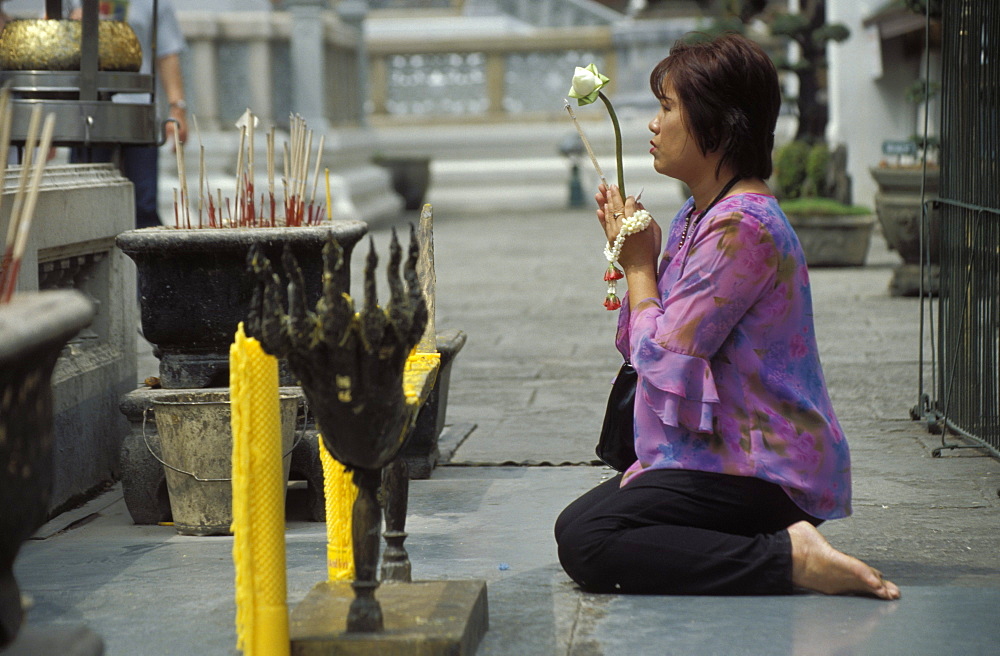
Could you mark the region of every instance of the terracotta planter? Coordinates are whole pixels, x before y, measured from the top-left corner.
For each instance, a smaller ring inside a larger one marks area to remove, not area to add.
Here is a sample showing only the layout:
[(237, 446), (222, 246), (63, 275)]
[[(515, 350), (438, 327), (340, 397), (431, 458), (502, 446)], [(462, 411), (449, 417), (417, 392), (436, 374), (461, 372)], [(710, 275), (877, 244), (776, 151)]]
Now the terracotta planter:
[(45, 521), (53, 482), (53, 429), (51, 376), (61, 350), (68, 340), (91, 321), (96, 308), (81, 294), (74, 291), (52, 291), (15, 297), (12, 303), (0, 307), (0, 437), (0, 518), (0, 649), (12, 642), (20, 629), (23, 615), (19, 590), (12, 571), (14, 560), (23, 541), (32, 535)]
[(268, 257), (278, 263), (285, 244), (290, 246), (304, 273), (309, 303), (315, 303), (321, 294), (322, 278), (322, 249), (331, 234), (338, 240), (348, 261), (355, 245), (367, 231), (367, 225), (360, 221), (339, 221), (319, 227), (175, 230), (167, 228), (150, 228), (125, 232), (116, 238), (117, 246), (135, 261), (138, 271), (141, 318), (144, 337), (153, 344), (160, 361), (160, 383), (165, 388), (200, 388), (228, 386), (228, 351), (239, 322), (245, 318), (253, 292), (253, 281), (246, 271), (247, 254), (252, 244), (260, 243)]
[(866, 259), (875, 219), (871, 214), (864, 215), (789, 215), (789, 220), (795, 231), (803, 248), (807, 263), (811, 267), (835, 267), (864, 266)]
[[(883, 167), (872, 167), (869, 171), (880, 187), (875, 197), (876, 212), (884, 235), (890, 248), (898, 253), (905, 262), (895, 270), (889, 291), (895, 296), (911, 296), (919, 294), (919, 278), (921, 255), (920, 247), (921, 195), (922, 169)], [(937, 292), (937, 270), (940, 239), (940, 216), (938, 210), (930, 209), (928, 215), (927, 233), (925, 237), (930, 265), (923, 289), (932, 294)], [(939, 188), (940, 168), (929, 168), (925, 186), (925, 198), (929, 200), (937, 197)]]

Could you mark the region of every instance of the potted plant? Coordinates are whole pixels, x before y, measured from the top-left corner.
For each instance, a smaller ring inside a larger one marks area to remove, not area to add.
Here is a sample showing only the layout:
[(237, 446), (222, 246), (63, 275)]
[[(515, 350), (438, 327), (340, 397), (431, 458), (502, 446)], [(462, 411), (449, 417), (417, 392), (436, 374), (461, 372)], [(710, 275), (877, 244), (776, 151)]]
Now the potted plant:
[(781, 199), (781, 206), (800, 240), (808, 265), (812, 267), (829, 266), (861, 266), (865, 263), (875, 220), (869, 208), (844, 203), (834, 197), (837, 177), (829, 149), (822, 143), (811, 145), (803, 141), (791, 141), (777, 151), (775, 159), (775, 187)]

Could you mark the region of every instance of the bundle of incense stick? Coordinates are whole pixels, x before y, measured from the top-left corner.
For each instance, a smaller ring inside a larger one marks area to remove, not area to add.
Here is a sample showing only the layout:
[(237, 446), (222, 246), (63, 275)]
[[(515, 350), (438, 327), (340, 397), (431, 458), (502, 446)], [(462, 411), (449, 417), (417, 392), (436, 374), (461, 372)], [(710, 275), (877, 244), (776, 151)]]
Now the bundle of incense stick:
[(285, 188), (285, 207), (286, 225), (292, 226), (317, 224), (322, 220), (322, 213), (317, 212), (314, 203), (316, 186), (318, 181), (319, 163), (323, 150), (325, 136), (321, 136), (317, 153), (312, 194), (307, 207), (306, 198), (309, 172), (310, 154), (314, 133), (306, 127), (306, 122), (301, 116), (293, 115), (290, 122), (290, 144), (286, 144), (285, 166), (283, 184)]
[[(22, 260), (26, 250), (38, 194), (52, 141), (55, 125), (55, 114), (51, 113), (47, 115), (41, 128), (41, 140), (37, 139), (42, 108), (36, 105), (33, 109), (29, 122), (29, 127), (23, 151), (23, 160), (16, 193), (10, 216), (10, 222), (0, 267), (0, 303), (8, 303), (13, 296)], [(5, 87), (0, 94), (0, 152), (3, 162), (0, 166), (0, 185), (6, 176), (6, 158), (10, 143), (11, 121), (11, 110), (8, 91)]]
[[(320, 163), (325, 142), (325, 135), (320, 137), (312, 172), (312, 188), (307, 200), (308, 180), (310, 173), (313, 133), (300, 115), (290, 115), (289, 141), (283, 145), (284, 173), (282, 180), (284, 218), (280, 219), (276, 216), (275, 179), (275, 127), (271, 127), (265, 137), (267, 178), (267, 193), (261, 193), (258, 201), (255, 189), (255, 133), (259, 119), (248, 109), (235, 124), (240, 133), (236, 167), (236, 186), (232, 204), (218, 188), (215, 197), (206, 187), (204, 153), (196, 117), (191, 115), (199, 143), (199, 179), (197, 209), (197, 226), (192, 226), (182, 143), (176, 143), (179, 189), (175, 190), (175, 228), (208, 227), (261, 227), (317, 225), (329, 216), (329, 207), (325, 212), (314, 203), (319, 180)], [(203, 211), (207, 212), (207, 218), (203, 220)]]

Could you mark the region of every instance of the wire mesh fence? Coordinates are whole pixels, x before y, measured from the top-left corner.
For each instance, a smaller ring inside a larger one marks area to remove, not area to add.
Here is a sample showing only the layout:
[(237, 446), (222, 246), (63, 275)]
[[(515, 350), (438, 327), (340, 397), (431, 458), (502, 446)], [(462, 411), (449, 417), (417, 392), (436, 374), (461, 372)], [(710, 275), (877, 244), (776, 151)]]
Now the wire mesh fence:
[[(942, 120), (940, 209), (941, 213), (939, 322), (935, 414), (950, 431), (972, 439), (976, 446), (985, 446), (995, 455), (1000, 455), (1000, 3), (970, 0), (942, 3)], [(942, 448), (958, 448), (958, 444), (949, 444), (945, 431)]]

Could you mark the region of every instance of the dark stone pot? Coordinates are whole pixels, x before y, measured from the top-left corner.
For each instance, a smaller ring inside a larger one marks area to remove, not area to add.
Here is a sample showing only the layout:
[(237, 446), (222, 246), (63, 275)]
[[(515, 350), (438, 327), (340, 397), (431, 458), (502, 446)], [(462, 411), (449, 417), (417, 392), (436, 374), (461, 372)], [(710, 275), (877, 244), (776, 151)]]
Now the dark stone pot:
[(68, 340), (92, 321), (96, 308), (81, 294), (74, 291), (52, 291), (18, 296), (9, 304), (0, 306), (0, 509), (0, 649), (12, 642), (21, 626), (23, 615), (19, 590), (12, 571), (14, 560), (23, 541), (30, 537), (45, 521), (53, 482), (53, 417), (51, 376), (61, 350)]
[(374, 157), (373, 162), (389, 171), (394, 191), (403, 198), (405, 209), (410, 210), (421, 209), (422, 205), (430, 184), (430, 158), (424, 157)]
[(247, 254), (252, 244), (260, 243), (269, 259), (279, 263), (284, 244), (289, 244), (304, 273), (309, 304), (313, 305), (320, 298), (322, 283), (322, 250), (330, 233), (338, 240), (348, 261), (355, 245), (367, 231), (367, 225), (360, 221), (338, 221), (320, 227), (207, 229), (180, 230), (168, 228), (148, 228), (121, 233), (116, 240), (118, 247), (136, 263), (139, 275), (139, 293), (143, 335), (155, 348), (155, 353), (160, 359), (160, 384), (166, 388), (200, 388), (229, 386), (228, 352), (239, 322), (245, 319), (255, 282), (246, 270)]

